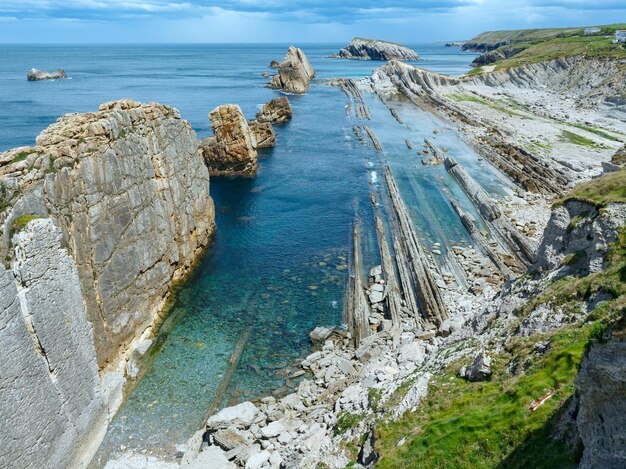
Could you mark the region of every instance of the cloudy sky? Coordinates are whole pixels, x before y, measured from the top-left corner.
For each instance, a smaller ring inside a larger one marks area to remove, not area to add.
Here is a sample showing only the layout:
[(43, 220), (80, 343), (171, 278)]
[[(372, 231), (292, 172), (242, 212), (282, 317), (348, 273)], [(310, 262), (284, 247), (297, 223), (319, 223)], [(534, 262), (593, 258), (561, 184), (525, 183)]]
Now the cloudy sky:
[(626, 22), (626, 0), (620, 0), (334, 0), (182, 0), (0, 0), (0, 42), (37, 43), (212, 42), (344, 42), (355, 36), (376, 37), (405, 43), (463, 39), (485, 30), (570, 26)]

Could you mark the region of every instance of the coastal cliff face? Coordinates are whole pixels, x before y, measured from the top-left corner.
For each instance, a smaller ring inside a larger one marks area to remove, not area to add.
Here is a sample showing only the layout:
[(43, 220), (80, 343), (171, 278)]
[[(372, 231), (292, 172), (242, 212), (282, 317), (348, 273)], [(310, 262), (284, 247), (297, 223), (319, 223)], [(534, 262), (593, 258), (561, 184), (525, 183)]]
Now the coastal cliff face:
[(289, 93), (303, 94), (307, 91), (311, 81), (316, 74), (303, 51), (291, 45), (285, 57), (278, 67), (278, 74), (274, 75), (268, 86), (271, 88), (281, 89)]
[[(0, 250), (6, 265), (0, 269), (2, 288), (2, 323), (0, 341), (11, 345), (0, 350), (2, 362), (14, 379), (2, 380), (2, 395), (10, 399), (1, 407), (0, 418), (6, 422), (23, 421), (0, 431), (0, 465), (21, 461), (23, 467), (61, 467), (79, 463), (83, 454), (88, 458), (107, 420), (120, 403), (126, 365), (137, 343), (148, 338), (169, 293), (172, 282), (184, 276), (210, 240), (214, 230), (214, 207), (209, 192), (209, 173), (200, 155), (194, 132), (174, 109), (157, 104), (144, 104), (126, 100), (103, 104), (96, 113), (66, 115), (39, 135), (36, 146), (20, 148), (0, 154), (0, 223), (2, 227)], [(14, 438), (19, 428), (25, 438)]]
[(339, 58), (369, 60), (391, 60), (416, 61), (421, 60), (416, 52), (405, 46), (380, 40), (375, 40), (355, 38), (345, 47), (331, 57)]

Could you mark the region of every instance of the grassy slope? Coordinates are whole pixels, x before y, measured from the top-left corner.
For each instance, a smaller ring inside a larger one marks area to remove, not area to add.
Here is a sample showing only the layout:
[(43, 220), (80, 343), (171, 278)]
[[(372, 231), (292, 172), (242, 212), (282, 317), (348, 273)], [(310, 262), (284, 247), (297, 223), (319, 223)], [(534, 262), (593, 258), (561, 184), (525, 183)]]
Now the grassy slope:
[[(493, 377), (488, 383), (469, 383), (455, 376), (462, 362), (451, 366), (446, 373), (433, 378), (428, 397), (416, 412), (407, 414), (399, 420), (379, 424), (377, 430), (379, 439), (377, 445), (381, 455), (378, 468), (408, 467), (475, 468), (566, 468), (574, 466), (577, 455), (575, 451), (553, 437), (554, 424), (574, 391), (574, 381), (587, 344), (596, 339), (607, 323), (623, 316), (626, 309), (626, 229), (622, 229), (617, 242), (612, 246), (606, 271), (583, 277), (567, 277), (552, 284), (518, 313), (523, 316), (540, 304), (574, 308), (599, 289), (610, 294), (613, 299), (601, 303), (582, 324), (572, 324), (554, 333), (539, 334), (529, 338), (513, 337), (499, 354), (493, 357)], [(561, 202), (572, 199), (588, 201), (600, 207), (611, 202), (626, 202), (626, 170), (581, 184)], [(528, 409), (528, 405), (548, 391), (556, 393), (533, 414)], [(550, 350), (544, 356), (532, 351), (532, 345), (547, 338), (551, 341)], [(517, 357), (520, 371), (513, 376), (506, 371), (506, 365)], [(404, 444), (397, 446), (405, 438)]]

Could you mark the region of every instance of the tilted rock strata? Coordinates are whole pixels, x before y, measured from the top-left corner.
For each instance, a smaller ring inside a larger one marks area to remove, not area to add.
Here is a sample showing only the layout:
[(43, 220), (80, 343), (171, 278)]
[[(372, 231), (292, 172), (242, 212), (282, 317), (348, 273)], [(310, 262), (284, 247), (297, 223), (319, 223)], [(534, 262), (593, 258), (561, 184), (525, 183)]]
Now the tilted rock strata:
[(372, 60), (381, 60), (386, 61), (391, 60), (416, 61), (421, 60), (417, 53), (408, 47), (380, 40), (372, 40), (355, 38), (345, 47), (332, 57), (349, 59)]
[(209, 117), (214, 135), (202, 141), (200, 147), (211, 174), (232, 174), (237, 173), (251, 175), (255, 174), (258, 166), (257, 157), (257, 141), (238, 105), (227, 104), (218, 107), (209, 113)]
[[(16, 344), (3, 350), (3, 363), (20, 363), (20, 378), (6, 383), (13, 405), (0, 407), (0, 419), (6, 423), (18, 417), (11, 414), (17, 408), (24, 423), (10, 426), (12, 433), (19, 427), (30, 435), (41, 435), (41, 445), (22, 451), (22, 460), (36, 467), (45, 467), (41, 460), (56, 461), (55, 467), (67, 466), (78, 452), (89, 450), (80, 442), (101, 415), (98, 405), (114, 411), (120, 400), (126, 358), (142, 334), (148, 334), (169, 294), (171, 282), (182, 277), (209, 242), (214, 230), (214, 207), (209, 192), (209, 174), (197, 148), (196, 136), (188, 123), (174, 109), (156, 104), (141, 104), (128, 100), (103, 104), (96, 113), (66, 115), (39, 135), (36, 146), (13, 150), (0, 154), (1, 256), (12, 265), (13, 274), (3, 271), (2, 317), (12, 325), (1, 329), (2, 342)], [(13, 435), (2, 434), (0, 465), (12, 464), (19, 455)], [(23, 232), (11, 237), (25, 216), (46, 219), (30, 221)], [(112, 390), (111, 405), (106, 397), (98, 398), (99, 387)], [(38, 405), (28, 405), (34, 399), (50, 406), (40, 413)], [(42, 425), (43, 414), (52, 414), (49, 427)], [(15, 295), (17, 289), (19, 302), (4, 300)]]
[(276, 136), (271, 123), (267, 122), (259, 122), (256, 120), (252, 120), (248, 123), (250, 130), (254, 136), (257, 143), (257, 148), (267, 148), (275, 146), (275, 136)]
[(40, 70), (33, 68), (27, 74), (27, 81), (35, 81), (53, 79), (62, 79), (67, 78), (66, 72), (62, 69), (58, 69), (54, 72), (50, 73), (46, 71)]
[(283, 89), (285, 92), (301, 94), (306, 92), (315, 73), (306, 56), (302, 50), (294, 47), (290, 46), (286, 55), (278, 69), (278, 74), (274, 75), (268, 86), (272, 88)]
[(284, 97), (275, 98), (264, 104), (256, 115), (256, 120), (260, 123), (282, 124), (290, 120), (293, 114), (291, 106), (287, 97), (283, 96)]

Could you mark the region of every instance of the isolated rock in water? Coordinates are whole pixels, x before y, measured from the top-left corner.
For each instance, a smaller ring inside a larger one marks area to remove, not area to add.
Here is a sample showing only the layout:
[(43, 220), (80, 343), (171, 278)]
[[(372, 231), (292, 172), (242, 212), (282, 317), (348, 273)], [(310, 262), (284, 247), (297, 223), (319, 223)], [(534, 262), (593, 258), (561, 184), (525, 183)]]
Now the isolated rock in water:
[(491, 375), (491, 358), (486, 355), (483, 350), (478, 353), (473, 362), (469, 367), (463, 367), (460, 372), (460, 376), (465, 378), (470, 381), (475, 382), (488, 380)]
[(250, 427), (258, 413), (257, 407), (249, 401), (234, 406), (225, 408), (216, 414), (210, 417), (207, 421), (207, 429), (216, 429), (227, 428), (231, 426), (246, 428)]
[(505, 55), (501, 52), (497, 50), (493, 50), (480, 55), (475, 58), (470, 65), (474, 67), (478, 67), (494, 63), (505, 58)]
[(380, 40), (374, 40), (358, 38), (354, 38), (348, 45), (331, 57), (339, 58), (369, 60), (391, 60), (416, 61), (420, 60), (418, 54), (410, 48), (397, 44)]
[(201, 141), (200, 147), (211, 174), (254, 174), (257, 169), (257, 142), (239, 106), (230, 104), (226, 104), (218, 107), (209, 113), (209, 117), (214, 136)]
[(248, 122), (248, 124), (251, 132), (253, 133), (257, 143), (257, 148), (267, 148), (275, 146), (275, 133), (273, 129), (272, 124), (268, 122), (261, 123), (256, 120), (252, 120)]
[(293, 46), (290, 46), (286, 55), (278, 69), (278, 74), (274, 76), (268, 86), (272, 88), (281, 89), (290, 93), (305, 93), (307, 90), (312, 79), (316, 74), (303, 51)]
[(278, 61), (274, 60), (272, 60), (269, 66), (271, 68), (278, 68), (280, 67), (280, 63)]
[(280, 124), (292, 119), (292, 109), (287, 97), (284, 96), (279, 98), (275, 98), (269, 101), (262, 106), (256, 117), (257, 121), (262, 123), (267, 122), (274, 124)]
[(27, 74), (27, 81), (35, 81), (51, 79), (62, 79), (67, 78), (66, 72), (62, 69), (58, 69), (52, 73), (45, 71), (33, 68)]

